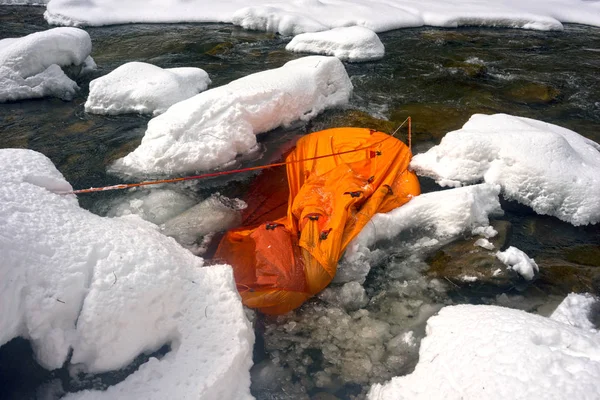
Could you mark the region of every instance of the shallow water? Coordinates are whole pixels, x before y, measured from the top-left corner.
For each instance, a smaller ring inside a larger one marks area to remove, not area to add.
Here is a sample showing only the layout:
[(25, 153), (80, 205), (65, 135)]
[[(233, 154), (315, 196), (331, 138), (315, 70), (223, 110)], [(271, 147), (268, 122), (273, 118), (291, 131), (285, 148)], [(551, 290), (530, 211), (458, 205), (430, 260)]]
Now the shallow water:
[[(387, 53), (382, 61), (345, 65), (356, 88), (348, 110), (329, 110), (310, 122), (276, 130), (259, 137), (263, 150), (258, 156), (238, 160), (240, 165), (260, 165), (276, 157), (281, 148), (300, 134), (344, 124), (382, 124), (392, 130), (410, 115), (413, 119), (415, 151), (421, 152), (440, 140), (445, 132), (461, 127), (473, 113), (508, 113), (562, 125), (600, 143), (600, 29), (569, 24), (563, 32), (542, 32), (508, 29), (467, 28), (454, 30), (426, 28), (400, 30), (380, 34)], [(568, 290), (543, 278), (521, 292), (511, 288), (505, 296), (486, 286), (460, 287), (447, 282), (434, 282), (425, 276), (424, 254), (401, 254), (391, 244), (374, 265), (365, 285), (368, 302), (358, 309), (322, 297), (281, 318), (258, 318), (253, 392), (259, 399), (362, 397), (370, 385), (410, 371), (414, 366), (424, 320), (442, 305), (464, 302), (502, 304), (545, 314)], [(75, 188), (113, 184), (122, 180), (105, 172), (108, 164), (137, 147), (150, 117), (138, 115), (100, 116), (83, 113), (90, 79), (106, 74), (127, 61), (146, 61), (162, 67), (196, 66), (208, 71), (215, 87), (257, 71), (278, 67), (301, 55), (283, 50), (289, 39), (268, 33), (247, 31), (225, 24), (139, 25), (87, 28), (93, 40), (93, 56), (100, 69), (78, 80), (81, 90), (72, 102), (46, 99), (0, 104), (0, 148), (17, 147), (34, 149), (47, 155)], [(565, 259), (565, 254), (580, 246), (596, 248), (600, 242), (599, 226), (575, 227), (552, 218), (534, 215), (529, 209), (506, 203), (504, 219), (513, 223), (509, 244), (518, 247), (537, 260)], [(16, 37), (48, 28), (38, 7), (0, 7), (0, 38)], [(240, 196), (251, 176), (207, 180), (184, 187), (200, 198), (217, 191), (231, 197)], [(57, 372), (50, 376), (34, 370), (32, 380), (0, 396), (4, 398), (35, 398), (35, 390), (26, 387), (46, 381), (69, 379), (68, 374)], [(80, 196), (80, 205), (100, 214), (107, 213), (107, 204), (125, 194), (117, 192)], [(31, 363), (31, 354), (18, 342), (12, 351), (2, 348), (2, 363)], [(408, 332), (414, 332), (415, 347), (395, 339)], [(348, 324), (348, 338), (339, 338), (335, 325)], [(424, 190), (438, 190), (432, 182), (423, 179)], [(370, 119), (369, 115), (390, 123)]]

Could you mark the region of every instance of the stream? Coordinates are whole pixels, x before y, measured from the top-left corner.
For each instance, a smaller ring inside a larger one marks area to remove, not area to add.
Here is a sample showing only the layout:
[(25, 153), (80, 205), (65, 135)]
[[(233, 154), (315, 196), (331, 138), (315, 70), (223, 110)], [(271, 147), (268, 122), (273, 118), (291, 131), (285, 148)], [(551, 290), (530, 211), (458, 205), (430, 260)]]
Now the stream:
[[(504, 246), (516, 246), (536, 260), (542, 272), (534, 283), (510, 282), (500, 288), (485, 282), (464, 284), (447, 275), (434, 277), (430, 274), (439, 260), (440, 247), (424, 253), (412, 252), (396, 243), (383, 243), (364, 285), (338, 285), (290, 314), (277, 317), (253, 316), (256, 328), (252, 394), (258, 399), (363, 399), (371, 385), (411, 372), (418, 359), (418, 345), (427, 319), (445, 305), (465, 303), (503, 305), (546, 315), (571, 291), (599, 293), (600, 281), (600, 224), (576, 227), (548, 216), (539, 216), (526, 207), (503, 200), (504, 215), (495, 221), (506, 228)], [(346, 125), (371, 127), (391, 133), (409, 115), (413, 122), (413, 153), (423, 152), (440, 141), (445, 133), (460, 128), (474, 113), (504, 113), (537, 119), (567, 128), (600, 143), (600, 28), (568, 24), (562, 32), (480, 28), (442, 29), (426, 27), (385, 32), (379, 35), (387, 51), (382, 61), (344, 64), (355, 88), (348, 108), (326, 111), (309, 122), (278, 129), (258, 136), (262, 150), (259, 156), (238, 160), (240, 166), (261, 165), (277, 156), (279, 151), (299, 136), (317, 130)], [(47, 155), (75, 189), (122, 183), (122, 178), (106, 173), (107, 165), (138, 147), (150, 117), (140, 115), (100, 116), (83, 112), (90, 81), (129, 61), (143, 61), (165, 68), (189, 66), (207, 70), (214, 88), (252, 73), (278, 67), (304, 55), (284, 51), (289, 37), (248, 30), (226, 24), (134, 24), (86, 28), (92, 39), (96, 71), (77, 80), (81, 90), (71, 102), (50, 98), (0, 104), (0, 148), (29, 148)], [(0, 348), (0, 399), (55, 399), (65, 392), (91, 388), (102, 389), (125, 378), (149, 357), (142, 355), (126, 370), (95, 376), (65, 369), (47, 372), (36, 364), (27, 341), (18, 338)], [(17, 37), (49, 28), (42, 16), (43, 7), (0, 6), (0, 38)], [(217, 192), (233, 198), (241, 196), (253, 175), (214, 178), (184, 187), (199, 200)], [(80, 195), (80, 206), (100, 215), (106, 215), (110, 205), (127, 194), (120, 191)], [(431, 179), (421, 179), (423, 191), (441, 190)], [(159, 353), (170, 351), (166, 345)]]

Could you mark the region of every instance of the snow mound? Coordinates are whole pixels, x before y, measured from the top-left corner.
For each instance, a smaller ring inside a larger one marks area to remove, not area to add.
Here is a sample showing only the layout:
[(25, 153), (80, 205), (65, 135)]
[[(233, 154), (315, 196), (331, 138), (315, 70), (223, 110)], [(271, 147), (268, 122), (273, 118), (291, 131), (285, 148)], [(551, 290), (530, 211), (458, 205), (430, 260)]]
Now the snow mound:
[(165, 112), (171, 105), (191, 97), (205, 90), (211, 82), (207, 73), (203, 69), (190, 67), (165, 69), (149, 64), (141, 62), (130, 62), (122, 65), (106, 75), (90, 82), (90, 93), (85, 105), (85, 111), (91, 113), (113, 115), (127, 113), (137, 113), (158, 115)]
[(539, 268), (536, 262), (530, 258), (522, 251), (516, 247), (510, 246), (504, 252), (498, 251), (495, 256), (510, 269), (514, 270), (527, 280), (531, 280), (539, 272)]
[(78, 89), (77, 84), (64, 74), (59, 66), (79, 65), (77, 66), (95, 65), (90, 55), (92, 47), (91, 40), (87, 32), (76, 28), (55, 28), (46, 31), (34, 33), (21, 38), (11, 38), (0, 40), (0, 102), (12, 101), (30, 98), (37, 98), (47, 96), (55, 96), (69, 101)]
[(483, 181), (501, 185), (505, 197), (531, 207), (536, 213), (555, 216), (574, 225), (594, 224), (600, 221), (600, 145), (570, 130), (554, 125), (531, 119), (502, 114), (490, 115), (474, 114), (462, 129), (447, 134), (438, 145), (423, 154), (416, 155), (410, 165), (418, 174), (433, 177), (440, 185), (455, 186)]
[(305, 33), (295, 36), (286, 47), (286, 50), (296, 52), (303, 52), (329, 55), (352, 62), (356, 62), (380, 59), (384, 56), (385, 52), (384, 46), (375, 32), (369, 29), (357, 26), (350, 27), (336, 28), (328, 31), (313, 33)]
[(557, 321), (583, 329), (592, 330), (596, 331), (596, 328), (590, 320), (590, 316), (594, 311), (594, 306), (597, 306), (600, 301), (598, 298), (590, 294), (582, 294), (570, 293), (563, 301), (552, 314), (550, 318)]
[(528, 399), (541, 398), (564, 399), (570, 398), (594, 399), (600, 391), (600, 334), (570, 326), (554, 320), (520, 311), (494, 306), (459, 305), (444, 308), (427, 322), (427, 337), (422, 340), (419, 355), (419, 361), (413, 373), (400, 377), (396, 377), (384, 385), (375, 384), (367, 395), (370, 400), (430, 399), (434, 398), (453, 399)]
[(489, 215), (501, 215), (502, 213), (498, 197), (500, 187), (488, 184), (482, 184), (462, 188), (426, 193), (415, 197), (408, 203), (387, 213), (376, 214), (355, 239), (350, 243), (334, 280), (336, 283), (356, 280), (363, 282), (370, 269), (369, 256), (370, 248), (379, 242), (393, 239), (403, 234), (402, 245), (412, 249), (425, 248), (438, 245), (456, 238), (465, 232), (470, 232), (476, 228), (489, 226)]
[(156, 226), (137, 217), (102, 218), (80, 208), (74, 195), (62, 196), (52, 192), (72, 189), (46, 156), (30, 150), (4, 148), (0, 153), (0, 165), (6, 182), (0, 188), (0, 251), (2, 255), (0, 266), (0, 345), (18, 336), (29, 339), (40, 364), (49, 369), (62, 367), (72, 350), (71, 364), (80, 364), (84, 372), (97, 373), (126, 367), (139, 353), (154, 351), (168, 343), (172, 350), (159, 360), (152, 358), (124, 381), (104, 392), (91, 391), (75, 394), (71, 398), (227, 398), (249, 398), (249, 375), (254, 337), (237, 292), (230, 267), (221, 265), (202, 269), (203, 260), (180, 247), (174, 240), (161, 234)]
[(282, 67), (253, 74), (234, 81), (226, 85), (206, 91), (172, 106), (163, 114), (152, 119), (139, 147), (131, 153), (116, 162), (111, 168), (114, 172), (129, 175), (187, 173), (222, 166), (234, 160), (237, 155), (251, 152), (258, 146), (255, 135), (298, 120), (308, 120), (325, 109), (348, 103), (353, 87), (343, 65), (337, 57), (311, 56), (288, 62)]
[(379, 32), (402, 28), (422, 26), (455, 27), (469, 25), (547, 30), (562, 30), (562, 22), (600, 26), (600, 15), (598, 11), (598, 2), (593, 0), (555, 0), (551, 2), (503, 0), (491, 2), (484, 0), (455, 0), (451, 2), (440, 0), (350, 0), (343, 1), (297, 0), (250, 0), (246, 1), (234, 0), (166, 0), (152, 3), (150, 8), (145, 0), (77, 0), (50, 0), (44, 17), (50, 24), (82, 25), (99, 25), (129, 23), (170, 22), (232, 22), (247, 29), (251, 29), (278, 32), (284, 35), (295, 35), (300, 33), (321, 31), (333, 28), (358, 25)]

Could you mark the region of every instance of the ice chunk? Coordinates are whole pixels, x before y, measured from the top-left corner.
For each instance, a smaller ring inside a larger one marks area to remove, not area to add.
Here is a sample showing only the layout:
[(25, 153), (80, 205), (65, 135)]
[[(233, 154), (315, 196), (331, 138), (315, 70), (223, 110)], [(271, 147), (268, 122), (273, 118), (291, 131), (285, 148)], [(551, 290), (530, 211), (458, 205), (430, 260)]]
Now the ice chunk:
[(153, 351), (168, 343), (172, 350), (159, 360), (152, 358), (122, 382), (104, 392), (88, 391), (67, 396), (70, 398), (214, 398), (251, 398), (249, 373), (254, 337), (236, 289), (231, 268), (225, 265), (202, 268), (203, 261), (158, 231), (158, 227), (135, 216), (119, 218), (99, 217), (79, 207), (75, 196), (54, 194), (52, 190), (70, 190), (70, 186), (46, 157), (34, 151), (19, 149), (1, 149), (0, 168), (3, 172), (4, 183), (0, 188), (0, 315), (0, 345), (18, 336), (30, 340), (38, 362), (47, 369), (61, 368), (71, 352), (70, 362), (80, 364), (82, 369), (92, 374), (126, 367), (140, 352)]
[(38, 32), (19, 38), (11, 38), (0, 40), (0, 102), (12, 101), (29, 98), (49, 96), (55, 96), (67, 100), (71, 99), (78, 89), (78, 85), (64, 74), (60, 67), (72, 65), (90, 65), (94, 61), (89, 57), (92, 47), (91, 40), (87, 32), (76, 28), (54, 28), (46, 31)]
[(575, 225), (583, 225), (600, 221), (600, 165), (600, 145), (570, 130), (554, 125), (531, 119), (502, 114), (490, 115), (474, 114), (462, 129), (447, 134), (438, 145), (423, 154), (416, 155), (410, 165), (418, 174), (432, 177), (442, 184), (456, 186), (483, 181), (501, 185), (504, 196), (531, 207), (539, 214), (552, 215)]
[(590, 320), (591, 314), (594, 310), (594, 306), (600, 302), (598, 298), (590, 294), (582, 294), (570, 293), (559, 305), (549, 318), (570, 325), (583, 329), (594, 330), (597, 328)]
[(141, 62), (130, 62), (120, 66), (108, 74), (90, 82), (90, 93), (85, 105), (85, 112), (100, 114), (109, 114), (138, 113), (158, 115), (166, 111), (171, 105), (191, 97), (205, 90), (211, 82), (206, 72), (199, 68), (177, 68), (165, 69), (149, 64)]
[(367, 395), (370, 400), (386, 400), (443, 398), (448, 400), (493, 398), (504, 399), (561, 398), (593, 398), (600, 390), (600, 334), (566, 325), (551, 319), (516, 310), (493, 306), (460, 305), (444, 308), (427, 322), (427, 336), (422, 340), (419, 352), (419, 361), (413, 373), (400, 377), (396, 377), (386, 384), (375, 384)]
[(349, 282), (339, 287), (331, 286), (325, 289), (318, 297), (323, 300), (336, 306), (341, 307), (347, 311), (355, 311), (365, 306), (369, 300), (364, 288), (359, 282)]
[(164, 223), (168, 220), (177, 216), (197, 203), (197, 199), (188, 194), (176, 190), (163, 188), (157, 189), (145, 189), (137, 188), (129, 192), (123, 196), (119, 197), (100, 207), (105, 210), (107, 217), (116, 217), (128, 215), (138, 215), (143, 219), (158, 225)]
[(517, 272), (527, 280), (531, 280), (539, 271), (538, 265), (522, 251), (515, 247), (511, 246), (503, 252), (497, 252), (496, 257), (511, 269)]
[(183, 246), (189, 249), (195, 254), (201, 254), (204, 250), (202, 238), (207, 235), (218, 232), (222, 232), (241, 224), (242, 220), (241, 211), (247, 206), (242, 200), (236, 199), (229, 199), (217, 193), (212, 196), (162, 224), (160, 228), (162, 233), (166, 235), (174, 238)]
[(479, 238), (481, 239), (476, 240), (474, 244), (476, 246), (478, 246), (488, 250), (492, 250), (494, 249), (494, 245), (488, 240), (484, 238)]
[(357, 26), (337, 28), (327, 31), (312, 33), (304, 33), (296, 36), (286, 45), (286, 50), (290, 51), (322, 54), (334, 56), (340, 59), (352, 62), (356, 62), (380, 59), (384, 56), (385, 52), (384, 46), (375, 32), (369, 29)]
[(257, 144), (255, 135), (298, 120), (308, 120), (327, 108), (343, 105), (347, 103), (353, 88), (343, 64), (335, 57), (310, 56), (288, 62), (283, 67), (256, 73), (234, 81), (226, 85), (206, 91), (170, 107), (167, 112), (151, 120), (141, 144), (135, 151), (120, 159), (112, 167), (113, 171), (125, 174), (169, 174), (211, 169), (231, 162), (237, 155), (251, 152)]

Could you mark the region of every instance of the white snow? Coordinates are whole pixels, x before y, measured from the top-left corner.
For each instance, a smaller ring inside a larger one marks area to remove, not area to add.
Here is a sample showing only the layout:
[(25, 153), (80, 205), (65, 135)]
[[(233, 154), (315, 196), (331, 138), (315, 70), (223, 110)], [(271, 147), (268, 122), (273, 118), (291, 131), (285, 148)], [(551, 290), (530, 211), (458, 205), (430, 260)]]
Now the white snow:
[(171, 105), (191, 97), (205, 90), (211, 82), (207, 73), (199, 68), (188, 67), (165, 69), (151, 64), (140, 62), (130, 62), (120, 66), (108, 74), (90, 82), (90, 93), (85, 105), (85, 111), (91, 113), (113, 115), (127, 113), (137, 113), (158, 115), (166, 111)]
[(297, 120), (308, 120), (325, 109), (346, 104), (351, 94), (353, 87), (341, 61), (334, 57), (310, 56), (291, 61), (279, 68), (256, 73), (234, 81), (226, 85), (206, 91), (172, 106), (163, 114), (152, 119), (139, 147), (131, 153), (116, 162), (111, 168), (113, 172), (130, 175), (187, 173), (222, 166), (234, 160), (237, 154), (249, 153), (257, 148), (256, 135)]
[(554, 125), (531, 119), (502, 114), (490, 115), (474, 114), (462, 129), (446, 134), (439, 145), (422, 154), (416, 154), (410, 165), (418, 174), (433, 177), (440, 185), (457, 186), (483, 181), (501, 185), (504, 197), (531, 207), (537, 213), (555, 216), (574, 225), (594, 224), (600, 221), (600, 145), (570, 130)]
[(370, 250), (377, 242), (395, 239), (399, 246), (409, 247), (413, 250), (429, 248), (454, 239), (466, 232), (470, 232), (476, 228), (489, 226), (489, 215), (502, 215), (498, 196), (500, 187), (487, 184), (466, 187), (422, 194), (413, 198), (406, 204), (385, 214), (376, 214), (360, 233), (348, 246), (335, 278), (335, 282), (359, 281), (363, 282), (370, 269), (369, 256)]
[(484, 238), (480, 238), (475, 241), (474, 245), (477, 246), (481, 247), (488, 250), (492, 250), (494, 249), (494, 245), (488, 240)]
[(538, 266), (534, 260), (529, 257), (522, 251), (514, 246), (510, 246), (505, 251), (496, 253), (496, 257), (509, 268), (517, 272), (527, 280), (531, 280), (539, 271)]
[(90, 55), (92, 47), (91, 40), (87, 32), (76, 28), (56, 28), (31, 34), (21, 38), (9, 38), (0, 40), (0, 102), (12, 101), (30, 98), (37, 98), (47, 96), (55, 96), (69, 101), (78, 89), (77, 84), (73, 81), (61, 70), (60, 66), (80, 65), (84, 68), (95, 65)]
[(334, 56), (342, 60), (346, 60), (352, 62), (357, 62), (381, 59), (385, 53), (385, 48), (376, 33), (369, 29), (358, 26), (352, 26), (332, 29), (332, 30), (314, 33), (304, 33), (296, 36), (286, 45), (286, 50), (296, 52), (300, 52), (322, 54)]
[(600, 26), (599, 2), (595, 0), (555, 0), (551, 2), (536, 1), (500, 0), (492, 2), (485, 0), (356, 0), (334, 1), (308, 0), (221, 0), (217, 2), (209, 0), (166, 0), (149, 4), (143, 0), (82, 0), (75, 2), (71, 0), (50, 0), (45, 17), (50, 24), (83, 25), (97, 25), (151, 22), (232, 22), (245, 28), (277, 32), (287, 35), (327, 30), (332, 28), (359, 25), (378, 32), (401, 28), (422, 26), (455, 27), (472, 25), (546, 30), (563, 28), (562, 23), (575, 23)]
[(174, 240), (161, 234), (156, 226), (135, 216), (116, 218), (100, 217), (80, 208), (74, 195), (58, 195), (52, 192), (72, 189), (46, 156), (34, 151), (19, 149), (1, 149), (0, 168), (3, 172), (4, 183), (0, 189), (0, 345), (18, 336), (30, 339), (39, 364), (49, 369), (60, 368), (73, 350), (70, 362), (91, 373), (113, 370), (126, 366), (140, 353), (155, 350), (168, 343), (172, 350), (159, 360), (152, 358), (124, 381), (103, 392), (90, 391), (69, 396), (69, 398), (139, 398), (150, 399), (179, 398), (249, 398), (249, 375), (254, 337), (237, 293), (230, 266), (202, 267), (203, 261), (178, 245)]
[(370, 400), (433, 399), (457, 400), (516, 399), (596, 399), (600, 390), (600, 334), (522, 311), (493, 306), (460, 305), (443, 308), (438, 315), (430, 318), (427, 324), (427, 336), (422, 340), (419, 355), (419, 361), (413, 373), (400, 377), (396, 377), (386, 384), (375, 384), (367, 395)]
[(596, 328), (590, 320), (590, 316), (593, 311), (592, 307), (597, 304), (600, 300), (596, 297), (588, 293), (582, 294), (570, 293), (559, 305), (549, 318), (578, 328), (596, 331)]

